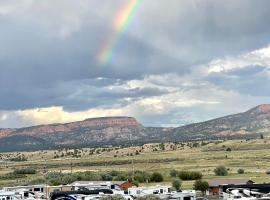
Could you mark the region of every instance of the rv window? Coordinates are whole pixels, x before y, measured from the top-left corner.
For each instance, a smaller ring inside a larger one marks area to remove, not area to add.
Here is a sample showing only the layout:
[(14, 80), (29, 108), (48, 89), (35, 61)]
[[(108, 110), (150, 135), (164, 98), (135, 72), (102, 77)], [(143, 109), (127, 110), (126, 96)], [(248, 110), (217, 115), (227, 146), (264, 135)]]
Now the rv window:
[(24, 192), (24, 197), (29, 197), (29, 193), (28, 192)]
[(35, 193), (36, 192), (40, 191), (40, 188), (34, 188)]
[(184, 197), (183, 200), (191, 200), (191, 198), (189, 197)]
[(115, 185), (111, 185), (111, 189), (115, 189)]
[(7, 200), (10, 200), (10, 197), (6, 197)]
[(44, 191), (42, 187), (41, 190), (42, 193)]
[(163, 189), (160, 189), (160, 193), (163, 194)]
[(160, 192), (157, 190), (152, 192), (154, 193), (152, 194), (158, 194)]

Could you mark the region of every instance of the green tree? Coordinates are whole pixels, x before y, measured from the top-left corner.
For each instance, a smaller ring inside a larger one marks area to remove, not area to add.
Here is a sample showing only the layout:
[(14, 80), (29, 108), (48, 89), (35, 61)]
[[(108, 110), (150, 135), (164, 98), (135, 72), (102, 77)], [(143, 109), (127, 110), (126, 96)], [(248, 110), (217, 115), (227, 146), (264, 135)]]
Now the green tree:
[(201, 191), (205, 196), (205, 193), (209, 187), (208, 182), (206, 181), (200, 180), (196, 180), (194, 184), (194, 189), (197, 190)]
[(228, 174), (228, 172), (225, 166), (217, 166), (214, 170), (215, 175), (218, 176), (227, 176)]
[(176, 179), (174, 179), (173, 178), (172, 185), (177, 191), (179, 191), (182, 185), (182, 180), (178, 178), (174, 178)]

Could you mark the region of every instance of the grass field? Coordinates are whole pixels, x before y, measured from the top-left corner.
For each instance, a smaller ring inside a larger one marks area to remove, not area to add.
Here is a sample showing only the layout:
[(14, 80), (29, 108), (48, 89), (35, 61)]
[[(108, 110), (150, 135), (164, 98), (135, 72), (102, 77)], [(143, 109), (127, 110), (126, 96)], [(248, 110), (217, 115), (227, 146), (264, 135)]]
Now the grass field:
[[(150, 144), (125, 148), (116, 147), (93, 149), (89, 148), (79, 149), (38, 151), (34, 152), (24, 152), (20, 153), (16, 152), (1, 154), (2, 161), (0, 163), (0, 175), (6, 174), (16, 169), (31, 167), (36, 169), (38, 173), (34, 175), (28, 175), (27, 178), (9, 180), (0, 179), (0, 185), (24, 184), (29, 181), (43, 176), (43, 171), (56, 172), (99, 171), (109, 171), (113, 170), (122, 171), (126, 171), (139, 170), (151, 172), (160, 172), (164, 175), (165, 181), (161, 184), (170, 184), (171, 180), (169, 173), (171, 169), (182, 170), (186, 170), (199, 171), (203, 173), (203, 179), (209, 180), (215, 178), (247, 178), (259, 183), (270, 182), (270, 177), (265, 172), (270, 169), (270, 139), (259, 139), (257, 140), (235, 140), (202, 142), (176, 143), (167, 143), (162, 146), (159, 144)], [(225, 177), (216, 177), (213, 171), (217, 165), (224, 165), (229, 171), (229, 175)], [(8, 161), (8, 159), (23, 155), (28, 159), (27, 161), (17, 162)], [(192, 188), (193, 181), (183, 181), (183, 188)], [(242, 167), (246, 172), (238, 175), (237, 170)]]

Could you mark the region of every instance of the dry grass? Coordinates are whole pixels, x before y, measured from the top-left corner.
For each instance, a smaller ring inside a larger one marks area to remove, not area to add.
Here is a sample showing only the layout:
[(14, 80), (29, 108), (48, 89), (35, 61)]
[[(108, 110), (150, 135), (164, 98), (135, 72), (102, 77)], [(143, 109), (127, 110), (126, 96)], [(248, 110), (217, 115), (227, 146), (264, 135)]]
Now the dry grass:
[[(165, 150), (163, 151), (160, 149), (158, 144), (148, 144), (148, 145), (117, 149), (113, 148), (98, 150), (101, 152), (89, 155), (90, 149), (82, 149), (81, 158), (74, 158), (71, 156), (66, 156), (55, 159), (54, 155), (66, 154), (66, 151), (48, 151), (22, 152), (28, 158), (27, 162), (0, 162), (0, 175), (6, 173), (10, 172), (17, 168), (32, 167), (36, 168), (41, 173), (35, 177), (40, 177), (43, 170), (55, 171), (70, 172), (72, 162), (72, 171), (109, 171), (113, 170), (126, 171), (132, 171), (131, 159), (134, 161), (134, 169), (152, 172), (157, 171), (163, 173), (166, 181), (162, 184), (169, 184), (171, 180), (169, 173), (171, 169), (182, 170), (189, 170), (200, 171), (204, 174), (204, 179), (218, 178), (213, 174), (213, 169), (219, 165), (225, 165), (229, 170), (229, 175), (225, 178), (249, 178), (257, 182), (270, 182), (270, 177), (265, 174), (265, 170), (269, 170), (270, 164), (270, 152), (269, 154), (270, 141), (268, 138), (263, 140), (253, 140), (247, 141), (233, 140), (221, 142), (211, 142), (206, 145), (194, 148), (189, 142), (189, 146), (181, 144), (175, 145), (170, 143), (165, 145)], [(191, 188), (194, 182), (190, 181), (186, 181), (182, 184), (184, 188)], [(17, 156), (17, 152), (1, 154), (3, 158)], [(16, 180), (0, 180), (0, 185), (11, 184)], [(237, 174), (238, 168), (244, 168), (245, 174)], [(110, 161), (119, 161), (121, 164), (110, 164)], [(136, 150), (141, 151), (139, 155), (135, 155)], [(225, 151), (229, 147), (233, 151)], [(131, 152), (134, 156), (128, 156)], [(96, 166), (91, 166), (94, 162)], [(68, 150), (68, 152), (74, 150)], [(170, 159), (170, 161), (165, 160)]]

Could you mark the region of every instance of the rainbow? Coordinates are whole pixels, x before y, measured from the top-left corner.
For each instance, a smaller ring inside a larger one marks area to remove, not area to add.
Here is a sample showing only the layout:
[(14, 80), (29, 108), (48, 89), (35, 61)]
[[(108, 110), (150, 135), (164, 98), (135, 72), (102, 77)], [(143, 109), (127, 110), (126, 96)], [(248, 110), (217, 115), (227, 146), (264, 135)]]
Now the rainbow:
[(97, 57), (98, 63), (103, 66), (110, 62), (112, 59), (114, 51), (115, 48), (118, 43), (121, 36), (127, 29), (138, 9), (140, 4), (141, 4), (142, 0), (128, 0), (128, 2), (119, 13), (116, 17), (113, 22), (114, 33), (110, 35), (101, 49)]

